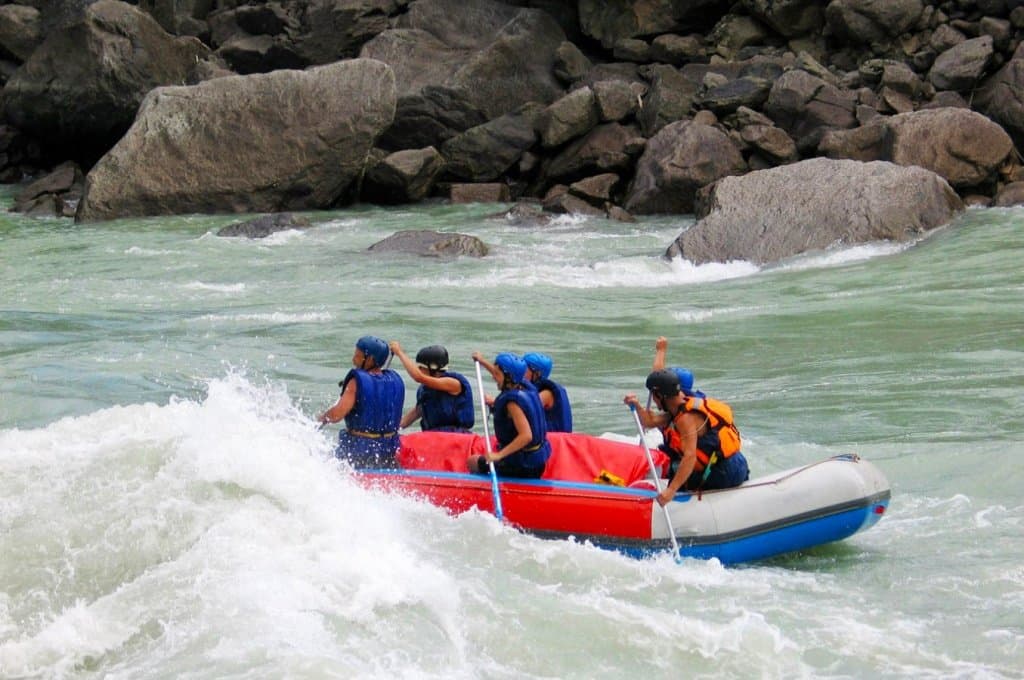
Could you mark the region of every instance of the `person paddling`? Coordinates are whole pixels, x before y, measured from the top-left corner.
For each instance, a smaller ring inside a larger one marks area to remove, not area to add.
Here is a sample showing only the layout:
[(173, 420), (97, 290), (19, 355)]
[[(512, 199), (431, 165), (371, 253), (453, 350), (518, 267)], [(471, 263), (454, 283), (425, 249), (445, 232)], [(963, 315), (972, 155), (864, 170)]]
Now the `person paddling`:
[(749, 478), (748, 464), (740, 449), (741, 442), (738, 430), (735, 426), (731, 408), (723, 402), (705, 397), (683, 395), (678, 376), (672, 369), (660, 369), (648, 374), (646, 386), (661, 413), (656, 413), (640, 404), (635, 394), (626, 394), (624, 403), (635, 408), (644, 427), (656, 427), (661, 430), (664, 442), (660, 447), (671, 459), (668, 486), (658, 495), (658, 502), (663, 506), (672, 500), (679, 490), (697, 491), (728, 488), (740, 485)]
[(536, 352), (529, 352), (523, 355), (523, 359), (527, 366), (526, 379), (536, 387), (544, 409), (548, 432), (572, 432), (572, 412), (567, 392), (562, 385), (550, 379), (550, 375), (553, 367), (553, 361), (548, 355)]
[(386, 367), (389, 354), (388, 344), (381, 338), (374, 336), (363, 336), (357, 341), (352, 360), (353, 367), (339, 384), (342, 390), (339, 400), (318, 418), (322, 424), (333, 423), (344, 419), (346, 426), (340, 433), (335, 455), (346, 460), (356, 469), (398, 467), (396, 456), (399, 448), (398, 431), (403, 409), (405, 389), (402, 379), (396, 372)]
[(466, 462), (471, 473), (489, 474), (488, 462), (493, 462), (498, 476), (525, 478), (540, 478), (552, 451), (548, 441), (543, 407), (536, 390), (525, 383), (526, 363), (513, 353), (499, 353), (492, 364), (477, 351), (472, 357), (492, 375), (500, 391), (493, 404), (494, 429), (498, 447), (495, 452), (484, 455), (471, 455)]
[(390, 350), (402, 363), (411, 378), (420, 385), (417, 390), (416, 404), (402, 416), (400, 426), (404, 429), (419, 419), (423, 431), (471, 432), (475, 421), (475, 408), (472, 389), (468, 379), (460, 373), (448, 370), (449, 356), (446, 348), (440, 345), (427, 346), (417, 352), (415, 362), (404, 352), (398, 341), (391, 341)]

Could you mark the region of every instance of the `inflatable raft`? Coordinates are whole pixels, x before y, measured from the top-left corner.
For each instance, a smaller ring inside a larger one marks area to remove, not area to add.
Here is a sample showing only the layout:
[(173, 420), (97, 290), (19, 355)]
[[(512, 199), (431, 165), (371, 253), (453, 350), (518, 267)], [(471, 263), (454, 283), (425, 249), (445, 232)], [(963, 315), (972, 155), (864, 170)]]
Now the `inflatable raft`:
[[(716, 558), (727, 564), (758, 560), (847, 538), (875, 524), (886, 513), (891, 491), (885, 476), (875, 466), (855, 455), (841, 455), (804, 466), (753, 479), (734, 489), (679, 494), (666, 506), (681, 557)], [(581, 434), (550, 433), (553, 452), (542, 480), (500, 478), (498, 486), (504, 521), (525, 532), (547, 538), (574, 539), (639, 557), (673, 549), (666, 514), (658, 505), (644, 450), (642, 446)], [(455, 514), (475, 508), (495, 513), (491, 477), (468, 473), (466, 457), (487, 451), (483, 438), (474, 434), (425, 432), (403, 435), (399, 459), (402, 470), (360, 470), (359, 477), (364, 483), (418, 496)], [(656, 466), (665, 467), (668, 461), (663, 452), (652, 450)]]

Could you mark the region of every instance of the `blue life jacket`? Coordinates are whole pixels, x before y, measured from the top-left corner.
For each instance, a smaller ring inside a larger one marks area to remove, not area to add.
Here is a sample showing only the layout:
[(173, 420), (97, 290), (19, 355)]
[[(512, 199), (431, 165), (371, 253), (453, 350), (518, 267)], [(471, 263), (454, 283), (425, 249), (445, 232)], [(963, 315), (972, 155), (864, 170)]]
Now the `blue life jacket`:
[(448, 377), (457, 379), (462, 387), (461, 391), (458, 395), (420, 385), (416, 397), (421, 416), (421, 426), (423, 430), (460, 431), (467, 431), (473, 428), (475, 420), (475, 412), (472, 389), (468, 379), (459, 373), (445, 371), (438, 377)]
[(504, 447), (516, 437), (518, 433), (513, 420), (508, 413), (508, 403), (515, 402), (524, 413), (532, 431), (532, 439), (526, 446), (498, 462), (522, 468), (543, 468), (551, 453), (551, 447), (547, 440), (547, 430), (543, 407), (537, 391), (521, 384), (500, 393), (495, 400), (493, 412), (495, 433), (499, 449)]
[(356, 380), (357, 389), (355, 405), (345, 417), (346, 429), (340, 432), (336, 455), (350, 460), (355, 467), (395, 467), (394, 459), (399, 447), (398, 431), (403, 410), (405, 391), (404, 383), (398, 373), (389, 369), (377, 374), (358, 369), (352, 369), (341, 383), (343, 390), (350, 380)]
[(563, 386), (547, 378), (543, 378), (537, 382), (536, 387), (539, 392), (547, 390), (553, 394), (553, 403), (550, 409), (545, 409), (545, 414), (548, 432), (572, 432), (572, 414), (567, 392)]

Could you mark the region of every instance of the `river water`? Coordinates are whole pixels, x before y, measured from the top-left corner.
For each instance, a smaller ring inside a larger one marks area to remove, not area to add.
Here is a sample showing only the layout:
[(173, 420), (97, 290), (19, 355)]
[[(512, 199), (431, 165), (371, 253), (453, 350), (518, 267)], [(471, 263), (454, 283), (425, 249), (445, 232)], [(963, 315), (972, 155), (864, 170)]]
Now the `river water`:
[[(0, 678), (877, 678), (1023, 678), (1024, 658), (1024, 210), (973, 210), (914, 245), (874, 244), (803, 257), (763, 269), (742, 263), (696, 267), (659, 256), (690, 218), (643, 219), (635, 225), (564, 217), (541, 229), (525, 229), (492, 216), (501, 207), (428, 205), (411, 209), (362, 208), (309, 215), (316, 227), (255, 240), (219, 238), (214, 232), (237, 217), (187, 216), (88, 224), (0, 216)], [(578, 431), (635, 435), (622, 395), (642, 390), (657, 335), (669, 337), (669, 362), (693, 368), (699, 388), (733, 404), (754, 476), (854, 451), (878, 465), (893, 484), (891, 508), (878, 526), (839, 543), (761, 563), (726, 568), (714, 561), (635, 560), (582, 543), (536, 540), (475, 511), (456, 518), (415, 500), (360, 489), (329, 455), (336, 430), (318, 432), (313, 417), (335, 400), (357, 337), (369, 333), (400, 340), (409, 351), (440, 342), (449, 348), (453, 369), (472, 374), (471, 352), (545, 351), (571, 396)], [(444, 261), (410, 256), (369, 256), (366, 247), (398, 230), (416, 227), (470, 233), (492, 246), (491, 256)]]

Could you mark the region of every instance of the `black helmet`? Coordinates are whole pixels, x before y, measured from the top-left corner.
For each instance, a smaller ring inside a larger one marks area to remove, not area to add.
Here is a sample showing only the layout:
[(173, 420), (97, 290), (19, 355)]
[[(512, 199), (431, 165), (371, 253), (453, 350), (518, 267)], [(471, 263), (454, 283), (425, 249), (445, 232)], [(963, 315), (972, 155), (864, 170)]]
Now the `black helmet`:
[(680, 383), (679, 378), (675, 371), (668, 369), (660, 369), (649, 374), (646, 380), (646, 386), (652, 393), (665, 397), (676, 396), (680, 391)]
[(443, 370), (447, 368), (449, 361), (448, 353), (445, 347), (438, 345), (434, 345), (425, 347), (419, 350), (416, 356), (416, 363), (432, 371), (437, 370)]

